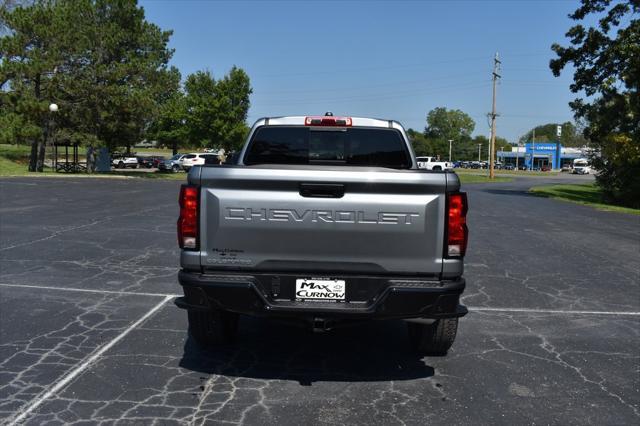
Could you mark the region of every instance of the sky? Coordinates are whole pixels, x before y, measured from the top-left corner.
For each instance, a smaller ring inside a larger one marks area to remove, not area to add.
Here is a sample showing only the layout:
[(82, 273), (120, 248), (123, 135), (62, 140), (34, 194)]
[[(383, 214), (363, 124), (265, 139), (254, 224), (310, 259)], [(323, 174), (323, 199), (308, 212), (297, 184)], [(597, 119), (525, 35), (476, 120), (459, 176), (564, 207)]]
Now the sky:
[(569, 89), (572, 79), (572, 69), (566, 69), (560, 77), (554, 77), (548, 67), (549, 60), (555, 56), (549, 47), (554, 43), (569, 44), (564, 35), (573, 23), (567, 16), (578, 7), (578, 0), (428, 1), (279, 1), (207, 1), (141, 0), (147, 19), (165, 30), (174, 30), (169, 46), (176, 50), (170, 64), (178, 67), (184, 77), (198, 70), (207, 70), (220, 79), (234, 65), (244, 69), (250, 77), (253, 90), (248, 118), (249, 126), (260, 117), (287, 115), (322, 115), (328, 110), (336, 115), (373, 117), (398, 120), (407, 128), (424, 130), (427, 112), (437, 107), (463, 110), (476, 122), (474, 135), (490, 136), (487, 115), (491, 110), (492, 95), (491, 78), (494, 56), (497, 51), (502, 62), (497, 90), (497, 135), (514, 142), (537, 124), (571, 121), (573, 116), (567, 103), (575, 97)]

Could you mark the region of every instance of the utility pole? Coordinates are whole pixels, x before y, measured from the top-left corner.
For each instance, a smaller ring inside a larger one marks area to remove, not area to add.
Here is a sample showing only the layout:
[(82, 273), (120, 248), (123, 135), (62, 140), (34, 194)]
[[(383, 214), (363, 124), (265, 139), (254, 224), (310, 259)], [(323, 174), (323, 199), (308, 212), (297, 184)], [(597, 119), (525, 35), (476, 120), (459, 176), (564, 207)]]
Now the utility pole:
[(449, 162), (453, 161), (452, 160), (452, 144), (453, 140), (451, 139), (447, 140), (449, 141)]
[(532, 147), (531, 156), (530, 171), (533, 171), (534, 166), (535, 154), (535, 138), (536, 140), (535, 131), (535, 127), (533, 130), (533, 135)]
[(497, 115), (496, 110), (496, 85), (497, 79), (502, 77), (498, 74), (499, 68), (501, 63), (498, 58), (498, 53), (496, 52), (494, 59), (494, 68), (492, 73), (493, 85), (493, 98), (492, 102), (491, 125), (491, 133), (490, 154), (491, 154), (489, 167), (490, 171), (489, 175), (490, 179), (494, 179), (495, 176), (494, 171), (494, 156), (495, 148), (496, 126), (496, 119)]

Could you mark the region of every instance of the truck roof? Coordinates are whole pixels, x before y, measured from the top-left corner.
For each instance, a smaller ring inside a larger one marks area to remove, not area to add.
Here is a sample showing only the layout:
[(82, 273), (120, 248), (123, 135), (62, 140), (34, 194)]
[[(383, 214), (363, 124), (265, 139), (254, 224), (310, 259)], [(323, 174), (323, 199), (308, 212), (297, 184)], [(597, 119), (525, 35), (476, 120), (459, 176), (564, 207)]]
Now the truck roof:
[(372, 127), (391, 128), (395, 128), (400, 130), (404, 130), (401, 124), (394, 120), (390, 120), (374, 118), (358, 117), (308, 116), (280, 116), (276, 117), (264, 117), (259, 119), (255, 122), (254, 127), (258, 125), (305, 125), (305, 120), (309, 117), (327, 118), (332, 117), (336, 119), (345, 118), (351, 119), (352, 126)]

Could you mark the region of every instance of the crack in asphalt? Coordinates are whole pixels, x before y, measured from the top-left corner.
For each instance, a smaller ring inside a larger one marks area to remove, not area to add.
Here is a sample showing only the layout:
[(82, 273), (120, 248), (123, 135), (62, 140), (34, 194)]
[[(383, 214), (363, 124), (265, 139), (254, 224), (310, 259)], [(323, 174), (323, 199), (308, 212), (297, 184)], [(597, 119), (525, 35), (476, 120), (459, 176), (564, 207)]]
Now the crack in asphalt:
[[(616, 399), (621, 403), (631, 409), (637, 417), (640, 417), (640, 412), (637, 406), (629, 403), (619, 395), (611, 391), (604, 386), (605, 379), (601, 379), (599, 382), (590, 379), (583, 373), (581, 368), (573, 365), (564, 359), (562, 357), (563, 353), (559, 352), (554, 345), (550, 342), (548, 338), (542, 334), (534, 332), (531, 328), (511, 315), (506, 316), (513, 322), (526, 329), (528, 333), (535, 336), (540, 339), (541, 342), (538, 346), (546, 352), (553, 355), (558, 364), (559, 364), (574, 371), (585, 383), (596, 385), (597, 387), (608, 395)], [(640, 355), (636, 358), (640, 361)], [(612, 356), (612, 353), (607, 354)], [(499, 343), (497, 339), (495, 341)]]
[(110, 221), (117, 218), (123, 218), (142, 214), (158, 210), (165, 210), (172, 205), (163, 205), (155, 207), (140, 210), (120, 215), (111, 215), (98, 220), (94, 220), (89, 223), (81, 225), (66, 227), (60, 230), (51, 232), (48, 236), (9, 246), (0, 247), (0, 252), (29, 245), (40, 242), (46, 241), (54, 238), (58, 236), (72, 231), (76, 231), (87, 228)]
[[(97, 347), (88, 357), (81, 359), (79, 363), (74, 363), (72, 369), (68, 369), (49, 389), (45, 388), (31, 401), (17, 410), (18, 415), (7, 422), (12, 426), (22, 422), (30, 416), (32, 412), (38, 408), (44, 402), (66, 386), (76, 377), (89, 367), (93, 363), (100, 359), (100, 357), (115, 345), (134, 329), (145, 321), (171, 299), (171, 296), (167, 296), (144, 315), (136, 321), (131, 324), (112, 339), (103, 345)], [(76, 322), (80, 322), (79, 327), (86, 329), (93, 329), (93, 327), (87, 327), (83, 318), (84, 314), (76, 316)], [(86, 310), (87, 314), (92, 313), (95, 309), (91, 308)], [(35, 365), (36, 367), (41, 363), (36, 361)], [(17, 376), (21, 377), (22, 373)], [(28, 350), (24, 352), (28, 353)]]

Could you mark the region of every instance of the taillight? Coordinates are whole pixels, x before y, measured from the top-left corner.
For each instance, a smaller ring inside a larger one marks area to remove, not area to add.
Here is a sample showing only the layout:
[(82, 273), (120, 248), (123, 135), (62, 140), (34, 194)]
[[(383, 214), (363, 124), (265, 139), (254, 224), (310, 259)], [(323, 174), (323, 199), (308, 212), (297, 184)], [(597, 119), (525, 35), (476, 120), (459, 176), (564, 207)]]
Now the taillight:
[(352, 126), (352, 121), (351, 117), (343, 117), (326, 116), (322, 117), (305, 117), (305, 125), (310, 126), (330, 126), (347, 127)]
[(447, 195), (447, 244), (445, 248), (445, 255), (448, 257), (461, 257), (465, 255), (468, 237), (468, 229), (466, 223), (466, 216), (468, 208), (466, 193), (452, 193)]
[(179, 200), (180, 210), (180, 215), (177, 223), (178, 241), (180, 248), (194, 250), (199, 248), (199, 226), (198, 222), (199, 202), (199, 198), (200, 192), (199, 187), (191, 185), (181, 185)]

